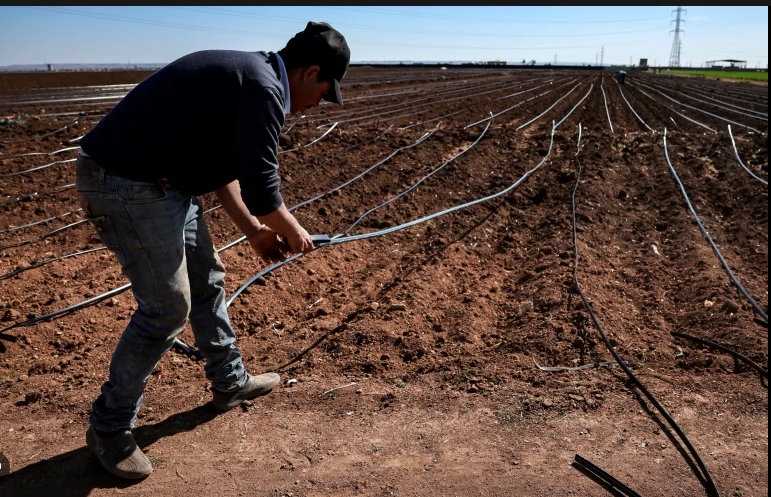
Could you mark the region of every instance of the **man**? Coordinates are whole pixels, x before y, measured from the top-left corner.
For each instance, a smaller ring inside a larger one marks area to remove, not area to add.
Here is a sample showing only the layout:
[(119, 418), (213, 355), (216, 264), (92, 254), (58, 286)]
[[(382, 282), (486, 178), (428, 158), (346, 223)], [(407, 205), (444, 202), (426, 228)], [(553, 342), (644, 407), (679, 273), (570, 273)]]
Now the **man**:
[(624, 84), (626, 73), (625, 71), (621, 70), (619, 70), (616, 75), (617, 76), (617, 80), (619, 84)]
[(327, 23), (310, 22), (277, 53), (212, 50), (194, 52), (168, 64), (135, 87), (82, 139), (76, 166), (76, 186), (81, 204), (104, 244), (113, 251), (130, 283), (138, 305), (119, 341), (109, 366), (109, 379), (92, 405), (86, 443), (109, 473), (134, 480), (151, 474), (152, 466), (131, 435), (149, 376), (189, 319), (197, 347), (206, 359), (205, 372), (213, 391), (212, 406), (225, 412), (245, 401), (270, 392), (280, 381), (277, 373), (247, 374), (228, 316), (224, 288), (225, 269), (212, 243), (197, 196), (212, 191), (258, 255), (267, 260), (282, 259), (284, 240), (293, 253), (307, 253), (314, 249), (310, 235), (288, 211), (279, 192), (278, 141), (286, 114), (300, 112), (319, 105), (321, 98), (342, 105), (340, 83), (349, 67), (350, 53), (345, 37)]

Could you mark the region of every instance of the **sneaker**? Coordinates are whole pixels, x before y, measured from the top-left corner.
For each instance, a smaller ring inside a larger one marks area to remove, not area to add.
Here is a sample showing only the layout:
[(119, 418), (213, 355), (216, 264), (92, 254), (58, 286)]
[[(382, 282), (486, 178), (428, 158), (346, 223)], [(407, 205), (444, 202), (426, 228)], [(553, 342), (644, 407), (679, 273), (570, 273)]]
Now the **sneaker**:
[(213, 399), (212, 403), (215, 408), (220, 411), (226, 411), (231, 409), (250, 399), (270, 393), (280, 382), (280, 376), (276, 373), (266, 373), (254, 376), (247, 374), (247, 382), (240, 388), (231, 392), (223, 392), (213, 388)]
[(139, 479), (147, 477), (153, 470), (152, 464), (137, 445), (131, 431), (126, 429), (108, 437), (99, 436), (94, 428), (90, 427), (86, 434), (86, 441), (89, 448), (96, 456), (103, 467), (111, 473), (119, 477), (129, 479)]

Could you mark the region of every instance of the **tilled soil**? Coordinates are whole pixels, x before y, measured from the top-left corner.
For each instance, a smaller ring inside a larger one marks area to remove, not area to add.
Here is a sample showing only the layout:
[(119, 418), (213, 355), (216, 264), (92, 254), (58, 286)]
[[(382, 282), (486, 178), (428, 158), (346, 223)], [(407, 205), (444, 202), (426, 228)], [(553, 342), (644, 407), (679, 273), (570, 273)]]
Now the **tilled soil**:
[[(710, 478), (724, 497), (768, 496), (768, 399), (765, 379), (768, 357), (768, 93), (766, 85), (631, 73), (622, 87), (602, 71), (575, 71), (352, 67), (344, 83), (345, 109), (330, 105), (287, 119), (281, 143), (282, 195), (307, 231), (331, 235), (334, 243), (274, 268), (255, 257), (233, 224), (211, 194), (203, 196), (208, 225), (226, 268), (230, 315), (250, 371), (280, 371), (284, 384), (252, 405), (218, 415), (207, 405), (211, 397), (201, 361), (176, 348), (162, 358), (148, 384), (135, 435), (156, 469), (142, 482), (122, 482), (105, 473), (84, 445), (90, 405), (106, 377), (111, 354), (136, 305), (118, 264), (82, 215), (73, 188), (76, 143), (144, 74), (92, 73), (87, 81), (62, 74), (60, 82), (1, 74), (0, 183), (0, 325), (0, 475), (0, 495), (156, 495), (335, 496), (624, 496), (574, 462), (585, 458), (642, 496), (710, 496)], [(184, 330), (181, 343), (195, 346), (191, 331)], [(628, 366), (587, 366), (621, 359)], [(725, 350), (674, 333), (712, 341)]]

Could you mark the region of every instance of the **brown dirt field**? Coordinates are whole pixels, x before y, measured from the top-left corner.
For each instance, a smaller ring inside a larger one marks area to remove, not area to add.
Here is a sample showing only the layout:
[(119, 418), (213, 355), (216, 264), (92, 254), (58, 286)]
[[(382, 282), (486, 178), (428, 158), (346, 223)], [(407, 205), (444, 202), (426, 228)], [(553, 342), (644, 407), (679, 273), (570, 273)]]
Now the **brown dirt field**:
[[(95, 231), (83, 218), (72, 186), (76, 142), (139, 80), (129, 72), (95, 72), (73, 87), (68, 74), (35, 74), (23, 85), (0, 81), (0, 186), (0, 334), (0, 421), (0, 496), (219, 495), (275, 497), (414, 496), (624, 496), (581, 471), (576, 454), (592, 462), (644, 497), (692, 497), (710, 495), (691, 453), (665, 417), (620, 366), (544, 372), (535, 365), (573, 367), (614, 360), (613, 351), (684, 432), (724, 497), (768, 496), (768, 391), (757, 370), (716, 348), (671, 335), (678, 332), (717, 342), (768, 368), (768, 328), (760, 313), (737, 289), (690, 212), (669, 164), (675, 169), (694, 208), (737, 280), (764, 314), (768, 309), (768, 189), (737, 162), (728, 123), (741, 160), (758, 178), (768, 181), (768, 86), (633, 74), (622, 88), (606, 72), (353, 67), (344, 82), (345, 110), (324, 104), (301, 119), (287, 118), (281, 156), (282, 191), (288, 207), (316, 198), (293, 212), (310, 233), (342, 234), (360, 216), (424, 180), (417, 187), (364, 217), (349, 234), (374, 233), (481, 199), (487, 200), (381, 236), (329, 245), (274, 269), (244, 289), (228, 308), (250, 371), (278, 370), (286, 383), (252, 405), (217, 415), (207, 406), (211, 396), (200, 362), (175, 349), (162, 358), (148, 385), (135, 437), (156, 468), (143, 482), (123, 482), (107, 474), (84, 446), (89, 408), (107, 374), (112, 351), (135, 306), (130, 290), (100, 298), (127, 283), (112, 255), (101, 247)], [(240, 243), (222, 252), (229, 297), (267, 266)], [(221, 208), (206, 214), (216, 246), (223, 247), (241, 236)], [(577, 255), (574, 249), (572, 199), (575, 190)], [(205, 195), (205, 206), (216, 207), (215, 196)], [(190, 329), (179, 337), (194, 346)], [(314, 143), (336, 121), (337, 127)]]

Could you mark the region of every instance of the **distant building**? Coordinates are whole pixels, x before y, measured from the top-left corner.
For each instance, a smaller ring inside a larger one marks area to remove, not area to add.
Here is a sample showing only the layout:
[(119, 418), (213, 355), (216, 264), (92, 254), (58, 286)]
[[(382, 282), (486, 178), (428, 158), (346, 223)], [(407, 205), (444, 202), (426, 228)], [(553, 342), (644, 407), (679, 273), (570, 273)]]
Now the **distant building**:
[(54, 71), (53, 64), (47, 64), (47, 71), (50, 71), (48, 72)]
[(725, 59), (720, 60), (706, 61), (706, 65), (711, 68), (747, 68), (747, 60)]

